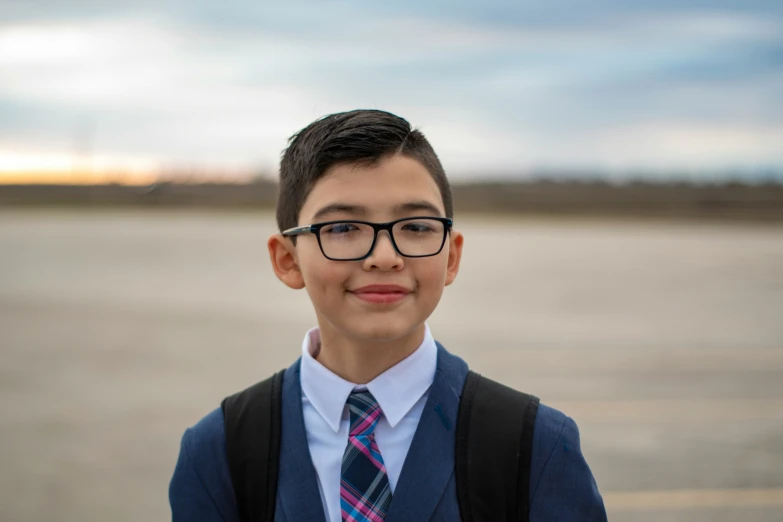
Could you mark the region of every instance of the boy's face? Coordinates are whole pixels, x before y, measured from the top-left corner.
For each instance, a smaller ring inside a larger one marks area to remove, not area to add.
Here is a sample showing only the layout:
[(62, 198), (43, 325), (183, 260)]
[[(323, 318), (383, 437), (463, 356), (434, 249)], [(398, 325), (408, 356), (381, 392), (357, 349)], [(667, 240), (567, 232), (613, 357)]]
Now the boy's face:
[[(439, 254), (430, 257), (412, 258), (400, 256), (395, 250), (386, 231), (380, 231), (371, 256), (359, 261), (332, 261), (324, 256), (314, 234), (298, 235), (295, 247), (289, 239), (277, 234), (270, 238), (269, 247), (274, 269), (279, 278), (292, 288), (306, 288), (315, 309), (321, 329), (356, 342), (391, 341), (415, 334), (438, 305), (444, 286), (452, 283), (458, 272), (463, 240), (459, 232), (452, 230)], [(313, 187), (300, 212), (299, 225), (338, 220), (358, 220), (381, 223), (412, 216), (446, 217), (439, 188), (425, 167), (416, 160), (396, 154), (370, 166), (350, 164), (332, 166)], [(370, 285), (395, 285), (405, 292), (389, 299), (365, 294), (361, 291)]]

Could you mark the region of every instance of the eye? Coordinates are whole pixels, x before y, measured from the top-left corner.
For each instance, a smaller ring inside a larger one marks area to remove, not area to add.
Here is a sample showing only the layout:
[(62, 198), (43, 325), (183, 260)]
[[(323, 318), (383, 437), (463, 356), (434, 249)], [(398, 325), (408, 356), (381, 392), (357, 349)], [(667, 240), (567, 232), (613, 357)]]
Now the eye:
[(435, 232), (436, 228), (434, 223), (419, 221), (405, 223), (402, 228), (405, 232), (420, 233), (428, 233)]
[(337, 223), (330, 225), (328, 225), (322, 228), (321, 232), (322, 234), (337, 235), (345, 235), (354, 232), (358, 231), (359, 229), (355, 224), (351, 223)]

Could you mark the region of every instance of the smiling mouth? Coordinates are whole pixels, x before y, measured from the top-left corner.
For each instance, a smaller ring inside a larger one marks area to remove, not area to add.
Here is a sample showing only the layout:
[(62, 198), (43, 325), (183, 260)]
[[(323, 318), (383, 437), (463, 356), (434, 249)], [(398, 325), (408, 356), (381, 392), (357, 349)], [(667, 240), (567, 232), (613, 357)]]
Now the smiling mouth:
[(380, 304), (388, 304), (395, 303), (400, 301), (409, 295), (408, 293), (388, 293), (366, 292), (357, 293), (351, 292), (354, 295), (361, 300), (369, 303)]
[(371, 285), (348, 292), (359, 299), (365, 302), (375, 304), (391, 304), (401, 301), (411, 293), (407, 288), (395, 285)]

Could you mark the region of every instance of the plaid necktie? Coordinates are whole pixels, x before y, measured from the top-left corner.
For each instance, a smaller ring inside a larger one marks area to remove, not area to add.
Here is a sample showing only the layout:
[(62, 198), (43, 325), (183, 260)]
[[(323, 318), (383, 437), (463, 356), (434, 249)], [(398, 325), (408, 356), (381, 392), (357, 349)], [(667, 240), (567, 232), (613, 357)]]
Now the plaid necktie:
[(343, 522), (379, 522), (384, 520), (392, 497), (385, 466), (376, 441), (374, 431), (382, 412), (376, 400), (369, 391), (352, 392), (347, 401), (350, 414), (350, 430), (348, 442), (342, 461), (340, 496), (341, 509)]

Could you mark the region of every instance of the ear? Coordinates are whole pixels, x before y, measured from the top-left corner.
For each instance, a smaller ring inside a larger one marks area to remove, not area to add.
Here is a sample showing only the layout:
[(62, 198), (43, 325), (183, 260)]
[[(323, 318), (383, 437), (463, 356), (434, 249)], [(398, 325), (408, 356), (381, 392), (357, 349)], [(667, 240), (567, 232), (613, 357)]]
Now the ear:
[(464, 237), (461, 232), (452, 229), (452, 230), (449, 234), (449, 249), (445, 285), (448, 286), (456, 279), (459, 269), (461, 259), (464, 240)]
[(296, 248), (292, 241), (288, 238), (278, 233), (270, 236), (267, 243), (272, 267), (275, 274), (284, 284), (293, 289), (301, 289), (305, 286), (303, 277), (298, 262)]

